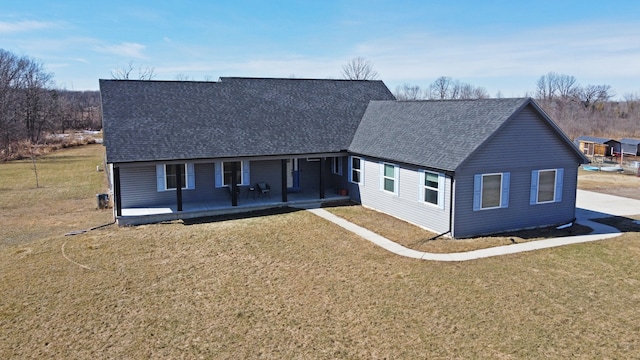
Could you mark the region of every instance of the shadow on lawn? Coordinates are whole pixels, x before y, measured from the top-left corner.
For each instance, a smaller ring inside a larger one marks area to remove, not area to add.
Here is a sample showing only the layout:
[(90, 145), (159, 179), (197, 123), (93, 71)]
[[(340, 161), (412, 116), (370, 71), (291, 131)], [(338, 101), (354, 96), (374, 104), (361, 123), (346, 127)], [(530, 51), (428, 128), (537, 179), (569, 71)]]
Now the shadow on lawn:
[(261, 210), (251, 211), (233, 214), (228, 214), (213, 216), (196, 218), (192, 219), (186, 219), (182, 220), (183, 224), (188, 226), (193, 225), (211, 223), (223, 221), (243, 219), (268, 216), (273, 215), (278, 215), (296, 212), (303, 209), (299, 209), (290, 207), (278, 207)]

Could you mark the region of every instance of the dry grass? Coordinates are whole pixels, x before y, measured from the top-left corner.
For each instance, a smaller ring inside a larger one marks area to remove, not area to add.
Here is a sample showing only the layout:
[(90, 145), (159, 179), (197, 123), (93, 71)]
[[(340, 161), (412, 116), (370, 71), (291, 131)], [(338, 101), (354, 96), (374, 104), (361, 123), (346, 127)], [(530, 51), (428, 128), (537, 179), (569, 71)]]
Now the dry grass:
[(394, 217), (357, 205), (326, 208), (326, 210), (335, 214), (404, 246), (415, 250), (436, 253), (448, 253), (469, 251), (486, 248), (543, 239), (553, 237), (560, 237), (587, 234), (591, 232), (590, 228), (576, 224), (568, 228), (559, 230), (554, 227), (549, 227), (540, 229), (516, 231), (496, 234), (489, 236), (467, 239), (453, 239), (445, 237), (433, 238), (438, 235)]
[(10, 144), (7, 149), (0, 150), (0, 162), (30, 159), (32, 156), (39, 157), (54, 153), (57, 150), (87, 145), (97, 143), (96, 139), (102, 139), (102, 133), (92, 134), (75, 133), (73, 134), (63, 134), (67, 136), (61, 137), (49, 136), (41, 143), (33, 144), (28, 140), (24, 140)]
[(36, 181), (31, 160), (24, 160), (0, 163), (0, 227), (2, 231), (0, 238), (0, 245), (25, 243), (55, 234), (89, 227), (111, 221), (113, 213), (109, 210), (96, 211), (96, 194), (104, 192), (107, 186), (104, 172), (97, 172), (95, 167), (103, 162), (104, 149), (100, 144), (67, 149), (39, 158), (37, 164), (39, 187), (36, 189)]
[(608, 172), (597, 172), (580, 170), (578, 178), (578, 187), (581, 189), (636, 199), (640, 200), (640, 179), (637, 175)]
[(640, 314), (637, 310), (640, 299), (640, 235), (632, 231), (616, 239), (461, 263), (428, 262), (397, 257), (305, 211), (187, 225), (181, 222), (122, 228), (111, 226), (72, 237), (62, 236), (65, 231), (102, 223), (105, 212), (93, 210), (100, 181), (83, 180), (94, 175), (100, 147), (87, 147), (60, 152), (59, 165), (82, 173), (67, 175), (79, 182), (75, 192), (66, 188), (67, 180), (45, 182), (56, 201), (28, 186), (29, 170), (15, 171), (14, 177), (23, 179), (5, 186), (6, 164), (0, 164), (2, 179), (0, 219), (15, 212), (30, 213), (20, 209), (21, 191), (32, 212), (40, 205), (64, 204), (41, 218), (42, 228), (50, 227), (47, 233), (33, 234), (30, 221), (17, 216), (14, 220), (26, 235), (19, 242), (2, 232), (0, 250), (0, 358), (222, 358), (368, 358), (634, 358), (640, 351)]

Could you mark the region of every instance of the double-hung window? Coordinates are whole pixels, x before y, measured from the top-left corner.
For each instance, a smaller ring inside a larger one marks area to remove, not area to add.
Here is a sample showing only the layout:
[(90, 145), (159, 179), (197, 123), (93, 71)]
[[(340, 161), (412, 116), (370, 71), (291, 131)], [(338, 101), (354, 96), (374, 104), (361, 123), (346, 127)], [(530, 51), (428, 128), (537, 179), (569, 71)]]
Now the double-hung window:
[(474, 177), (474, 187), (473, 210), (479, 210), (503, 208), (508, 207), (509, 201), (510, 173), (507, 172), (503, 173), (476, 174)]
[(387, 163), (381, 163), (381, 173), (380, 177), (381, 181), (381, 190), (392, 193), (398, 195), (398, 185), (399, 167), (395, 165)]
[(235, 164), (235, 168), (236, 186), (246, 186), (250, 184), (250, 161), (226, 161), (224, 162), (216, 162), (214, 166), (215, 168), (215, 185), (217, 188), (230, 186), (232, 179), (233, 168)]
[(558, 202), (562, 201), (563, 174), (564, 172), (562, 168), (555, 169), (533, 170), (531, 176), (531, 182), (530, 205)]
[(178, 170), (180, 173), (180, 183), (182, 188), (186, 188), (186, 168), (185, 164), (172, 164), (168, 165), (165, 165), (165, 188), (168, 190), (177, 188), (178, 179), (177, 176)]
[(445, 180), (445, 175), (442, 173), (437, 173), (429, 171), (423, 171), (421, 174), (421, 183), (420, 200), (425, 203), (435, 205), (444, 210)]
[(234, 162), (223, 162), (223, 186), (229, 186), (232, 181), (233, 172), (233, 168), (235, 165), (236, 177), (236, 184), (239, 185), (243, 184), (242, 173), (242, 161), (236, 161)]
[(177, 190), (178, 176), (178, 171), (180, 174), (181, 189), (195, 189), (195, 172), (193, 163), (181, 164), (162, 164), (156, 165), (157, 191)]
[(349, 165), (349, 181), (353, 183), (359, 184), (363, 184), (363, 162), (361, 158), (353, 156), (351, 155)]

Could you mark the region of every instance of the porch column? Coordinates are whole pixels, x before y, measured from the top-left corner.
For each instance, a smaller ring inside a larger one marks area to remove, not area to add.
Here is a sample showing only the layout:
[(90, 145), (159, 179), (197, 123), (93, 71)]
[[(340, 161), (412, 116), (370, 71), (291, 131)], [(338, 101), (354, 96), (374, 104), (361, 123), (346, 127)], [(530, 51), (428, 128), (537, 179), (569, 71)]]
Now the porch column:
[(182, 196), (182, 171), (183, 165), (181, 164), (177, 164), (175, 165), (174, 165), (176, 169), (176, 189), (177, 211), (179, 212), (183, 211)]
[(288, 201), (287, 196), (287, 169), (286, 171), (287, 165), (287, 160), (282, 158), (281, 163), (281, 180), (282, 198), (282, 202), (286, 202)]
[(325, 178), (326, 158), (322, 157), (320, 161), (320, 169), (319, 190), (319, 198), (324, 200), (325, 196)]
[(116, 212), (116, 216), (120, 217), (121, 215), (122, 217), (121, 195), (121, 191), (120, 174), (119, 167), (114, 166), (113, 168), (114, 184), (114, 191)]
[(238, 183), (237, 175), (238, 167), (237, 169), (238, 162), (234, 161), (230, 163), (231, 165), (231, 180), (230, 187), (232, 206), (238, 206), (237, 181)]

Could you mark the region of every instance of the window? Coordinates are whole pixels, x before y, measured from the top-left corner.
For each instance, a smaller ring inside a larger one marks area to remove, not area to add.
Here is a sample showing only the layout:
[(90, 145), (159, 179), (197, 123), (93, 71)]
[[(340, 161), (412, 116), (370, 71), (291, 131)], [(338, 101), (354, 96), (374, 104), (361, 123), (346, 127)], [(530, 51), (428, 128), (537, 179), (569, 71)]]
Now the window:
[(538, 172), (538, 192), (537, 201), (538, 203), (547, 202), (552, 202), (555, 197), (555, 186), (556, 170), (546, 170)]
[(186, 183), (186, 173), (185, 164), (173, 164), (169, 165), (165, 165), (165, 179), (166, 183), (164, 188), (168, 190), (177, 188), (177, 176), (178, 168), (180, 168), (181, 178), (181, 185), (184, 190), (187, 184)]
[(547, 203), (560, 202), (562, 199), (563, 175), (563, 168), (555, 169), (536, 170), (532, 171), (531, 180), (531, 188), (530, 203), (531, 205)]
[(474, 196), (473, 209), (478, 210), (502, 208), (508, 207), (509, 199), (510, 173), (506, 172), (504, 173), (482, 174), (478, 174), (474, 176)]
[(332, 160), (332, 174), (339, 175), (341, 176), (342, 174), (342, 157), (333, 157)]
[(237, 161), (235, 162), (223, 162), (223, 186), (229, 186), (231, 183), (233, 166), (235, 165), (236, 169), (236, 184), (239, 185), (243, 184), (242, 177), (242, 161)]
[(481, 204), (481, 208), (495, 208), (500, 206), (501, 188), (502, 178), (502, 174), (494, 174), (490, 175), (482, 175), (482, 189)]
[(397, 194), (397, 180), (399, 169), (397, 166), (391, 164), (385, 163), (381, 163), (381, 189), (385, 191)]
[(363, 182), (362, 174), (363, 170), (363, 163), (361, 158), (355, 157), (352, 156), (349, 164), (350, 166), (350, 177), (349, 181), (353, 183), (362, 184)]
[(232, 168), (235, 163), (236, 169), (236, 178), (238, 186), (248, 186), (250, 183), (250, 161), (236, 161), (234, 162), (230, 161), (228, 162), (215, 162), (214, 166), (215, 188), (228, 187), (231, 183)]
[(432, 203), (430, 204), (438, 205), (439, 195), (439, 175), (436, 173), (425, 171), (424, 174), (424, 194), (423, 201), (427, 203)]
[(180, 179), (182, 189), (195, 189), (195, 172), (193, 163), (187, 163), (185, 164), (160, 164), (156, 165), (157, 191), (175, 190), (177, 187), (177, 174), (179, 168), (181, 175)]

